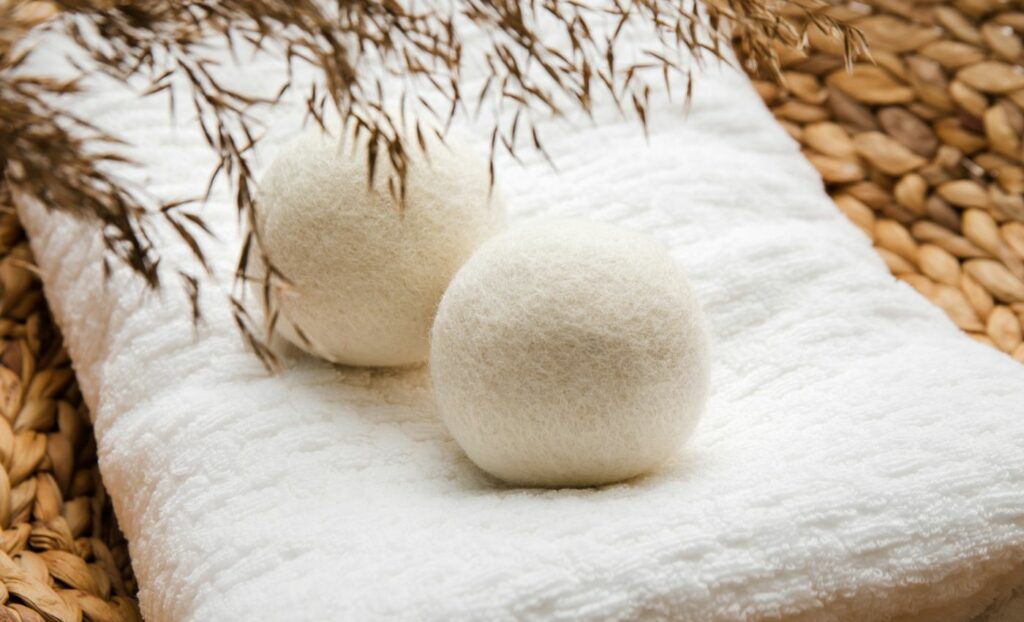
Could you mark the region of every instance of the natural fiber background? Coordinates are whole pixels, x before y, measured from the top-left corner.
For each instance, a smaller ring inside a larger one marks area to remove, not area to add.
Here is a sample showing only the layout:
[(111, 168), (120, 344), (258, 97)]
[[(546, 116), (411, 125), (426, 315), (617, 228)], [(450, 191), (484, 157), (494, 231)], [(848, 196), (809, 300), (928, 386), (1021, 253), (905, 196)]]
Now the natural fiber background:
[(4, 188), (0, 185), (0, 402), (0, 523), (3, 529), (0, 548), (0, 622), (78, 621), (125, 622), (140, 620), (134, 596), (135, 588), (124, 538), (120, 535), (99, 474), (92, 430), (61, 337), (50, 316), (37, 279), (29, 246)]
[[(1024, 69), (1021, 65), (1024, 15), (1019, 2), (992, 0), (923, 1), (867, 0), (836, 9), (836, 15), (851, 20), (866, 33), (877, 66), (863, 61), (846, 74), (838, 43), (812, 28), (806, 53), (782, 49), (786, 88), (761, 79), (754, 83), (783, 125), (802, 143), (840, 209), (870, 237), (893, 272), (940, 306), (969, 334), (1024, 361), (1024, 174), (1021, 138), (1024, 133)], [(31, 255), (8, 198), (0, 187), (0, 413), (0, 521), (3, 531), (0, 567), (0, 622), (50, 620), (137, 621), (138, 616), (126, 546), (116, 527), (97, 469), (91, 431), (59, 334), (51, 320), (33, 272)]]
[(1024, 362), (1021, 327), (1024, 322), (1024, 180), (1021, 139), (1024, 132), (1024, 74), (1021, 36), (1024, 31), (1024, 4), (1018, 0), (865, 0), (836, 7), (833, 15), (850, 21), (864, 33), (876, 64), (858, 61), (849, 73), (843, 66), (841, 43), (814, 28), (808, 29), (809, 49), (799, 52), (782, 48), (785, 88), (761, 79), (754, 83), (780, 122), (804, 148), (804, 153), (819, 171), (838, 207), (869, 236), (893, 273), (945, 310), (958, 326), (978, 340), (998, 348)]

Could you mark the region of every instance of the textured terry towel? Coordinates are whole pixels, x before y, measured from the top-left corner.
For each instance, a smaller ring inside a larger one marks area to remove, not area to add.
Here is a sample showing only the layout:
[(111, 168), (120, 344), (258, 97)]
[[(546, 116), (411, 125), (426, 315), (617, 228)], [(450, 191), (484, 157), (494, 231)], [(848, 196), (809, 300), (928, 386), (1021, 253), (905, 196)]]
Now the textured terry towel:
[[(701, 72), (689, 118), (657, 97), (649, 139), (599, 102), (596, 123), (581, 119), (545, 125), (546, 145), (561, 173), (538, 161), (500, 164), (499, 175), (514, 221), (547, 216), (590, 218), (650, 232), (687, 268), (706, 309), (714, 339), (713, 395), (699, 431), (674, 463), (648, 478), (598, 490), (540, 491), (502, 488), (466, 461), (436, 417), (426, 373), (343, 370), (294, 353), (284, 374), (270, 378), (241, 344), (220, 293), (207, 288), (205, 325), (194, 332), (186, 303), (171, 284), (161, 296), (144, 296), (139, 282), (119, 271), (104, 288), (94, 229), (23, 203), (20, 208), (96, 425), (101, 469), (130, 544), (144, 614), (150, 622), (230, 620), (477, 620), (538, 619), (808, 620), (967, 619), (1008, 598), (1024, 571), (1024, 367), (966, 337), (936, 308), (890, 276), (865, 239), (829, 202), (816, 175), (740, 74), (715, 68)], [(212, 159), (188, 123), (169, 124), (164, 101), (109, 86), (77, 104), (77, 112), (132, 141), (145, 168), (122, 172), (165, 200), (201, 194)], [(284, 105), (260, 156), (262, 167), (300, 122), (299, 104)], [(218, 191), (204, 213), (230, 239), (235, 216), (226, 192)], [(272, 69), (257, 59), (240, 68), (237, 82), (267, 83)], [(229, 282), (234, 248), (208, 244), (223, 283)], [(165, 261), (183, 260), (188, 251), (178, 247)]]

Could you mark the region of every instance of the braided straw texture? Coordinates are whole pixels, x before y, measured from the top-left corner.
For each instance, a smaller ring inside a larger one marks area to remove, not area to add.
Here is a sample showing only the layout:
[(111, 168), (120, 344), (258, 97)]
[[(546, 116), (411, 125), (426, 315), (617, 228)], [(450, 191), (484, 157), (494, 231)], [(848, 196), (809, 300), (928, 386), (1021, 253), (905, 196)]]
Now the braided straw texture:
[(97, 467), (94, 437), (61, 337), (48, 312), (37, 278), (28, 244), (5, 191), (0, 187), (0, 404), (0, 574), (0, 622), (128, 622), (140, 620), (126, 544), (117, 527)]
[[(837, 205), (870, 238), (892, 272), (943, 309), (967, 334), (1024, 362), (1024, 195), (1022, 136), (1024, 132), (1024, 74), (1021, 36), (1024, 31), (1024, 6), (1017, 0), (866, 0), (836, 6), (834, 16), (849, 20), (865, 34), (874, 62), (858, 60), (848, 72), (842, 61), (842, 42), (810, 27), (806, 50), (780, 49), (785, 87), (753, 76), (758, 90), (781, 124), (802, 144), (806, 157), (818, 170)], [(799, 23), (799, 15), (791, 14), (785, 17)]]

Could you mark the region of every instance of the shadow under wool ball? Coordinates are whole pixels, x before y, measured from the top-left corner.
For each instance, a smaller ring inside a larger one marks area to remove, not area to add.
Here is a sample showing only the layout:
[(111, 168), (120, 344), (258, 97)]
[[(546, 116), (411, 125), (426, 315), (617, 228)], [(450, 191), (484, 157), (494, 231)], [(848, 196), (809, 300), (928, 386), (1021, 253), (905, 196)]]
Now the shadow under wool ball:
[(556, 220), (521, 226), (490, 239), (459, 271), (443, 296), (432, 332), (431, 369), (440, 413), (452, 435), (475, 463), (494, 476), (514, 484), (551, 487), (599, 485), (624, 480), (649, 471), (673, 456), (695, 428), (706, 401), (709, 376), (709, 342), (701, 309), (683, 272), (656, 241), (634, 232), (602, 224)]
[[(432, 141), (425, 156), (415, 147), (406, 179), (405, 204), (400, 204), (387, 189), (394, 172), (383, 146), (379, 151), (372, 189), (369, 185), (368, 140), (327, 134), (316, 128), (301, 135), (281, 150), (260, 183), (260, 218), (258, 225), (267, 257), (294, 285), (274, 294), (281, 316), (276, 329), (293, 344), (337, 363), (371, 366), (397, 366), (423, 362), (428, 357), (430, 328), (439, 299), (456, 271), (481, 242), (500, 229), (504, 221), (504, 211), (497, 193), (491, 193), (487, 159), (454, 140)], [(299, 331), (312, 343), (307, 345)]]

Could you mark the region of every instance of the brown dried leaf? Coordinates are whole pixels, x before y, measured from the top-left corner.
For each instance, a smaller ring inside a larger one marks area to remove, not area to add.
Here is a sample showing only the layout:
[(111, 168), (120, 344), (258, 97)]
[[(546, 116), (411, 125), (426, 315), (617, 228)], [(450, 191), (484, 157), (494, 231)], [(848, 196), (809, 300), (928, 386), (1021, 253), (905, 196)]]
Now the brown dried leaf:
[(889, 72), (901, 82), (907, 82), (909, 79), (909, 74), (907, 66), (900, 56), (891, 52), (872, 48), (872, 58), (876, 64)]
[(1019, 67), (1015, 67), (999, 61), (983, 61), (963, 68), (956, 74), (956, 79), (982, 92), (1000, 94), (1012, 92), (1024, 88), (1024, 71)]
[(783, 73), (784, 85), (795, 95), (802, 101), (808, 104), (819, 105), (825, 102), (827, 95), (823, 87), (818, 81), (816, 77), (808, 74), (794, 71), (787, 71)]
[(990, 49), (1003, 59), (1009, 62), (1019, 62), (1023, 47), (1020, 38), (1016, 35), (1011, 27), (991, 22), (982, 25), (981, 34), (983, 39)]
[(964, 14), (973, 20), (979, 20), (996, 10), (1007, 8), (1005, 0), (954, 0), (953, 4)]
[(100, 594), (100, 589), (88, 566), (82, 558), (69, 552), (58, 550), (43, 551), (40, 556), (46, 564), (48, 571), (55, 578), (72, 587), (94, 595)]
[(876, 66), (864, 64), (855, 64), (850, 72), (839, 70), (832, 72), (827, 78), (827, 83), (831, 86), (836, 87), (850, 97), (862, 103), (875, 104), (886, 104), (909, 103), (916, 99), (913, 89), (898, 83), (890, 73)]
[(902, 175), (923, 165), (928, 161), (906, 148), (903, 144), (879, 132), (865, 132), (855, 136), (853, 140), (857, 152), (877, 168), (890, 175)]
[(903, 176), (896, 184), (893, 189), (893, 193), (894, 197), (899, 204), (905, 207), (915, 214), (921, 216), (926, 215), (926, 196), (928, 188), (927, 184), (921, 176), (912, 172)]
[(36, 479), (36, 493), (32, 513), (36, 520), (44, 522), (50, 521), (60, 515), (60, 511), (63, 501), (58, 485), (50, 473), (40, 473)]
[(974, 46), (960, 42), (949, 40), (941, 40), (929, 44), (920, 49), (919, 53), (923, 56), (939, 63), (946, 69), (955, 69), (985, 60), (985, 52)]
[(944, 284), (937, 283), (930, 300), (944, 310), (947, 314), (963, 331), (982, 331), (984, 327), (973, 308), (969, 303), (963, 293), (955, 287)]
[(773, 112), (778, 118), (786, 119), (800, 123), (808, 123), (826, 120), (829, 118), (829, 114), (823, 107), (806, 103), (798, 100), (791, 100), (783, 104), (774, 108)]
[(6, 585), (9, 592), (46, 616), (48, 620), (58, 620), (62, 622), (81, 622), (81, 613), (72, 607), (53, 590), (27, 573), (6, 554), (0, 553), (0, 578)]
[(995, 260), (987, 259), (973, 259), (963, 263), (963, 269), (997, 299), (1009, 303), (1024, 302), (1024, 282), (1017, 278), (1001, 263)]
[(882, 258), (890, 272), (894, 275), (901, 276), (916, 273), (916, 268), (903, 257), (883, 247), (880, 247), (875, 250)]
[(1022, 259), (1024, 259), (1024, 222), (1014, 221), (1003, 224), (1000, 229), (1001, 237), (1012, 250)]
[(937, 22), (957, 38), (967, 43), (980, 46), (983, 42), (979, 32), (968, 19), (953, 7), (939, 5), (935, 8), (934, 15)]
[(949, 86), (949, 93), (952, 100), (962, 108), (971, 114), (977, 117), (981, 117), (985, 112), (988, 106), (988, 99), (978, 91), (970, 87), (958, 80), (953, 80)]
[(906, 58), (909, 69), (908, 79), (921, 101), (938, 111), (947, 112), (952, 112), (955, 107), (947, 92), (947, 79), (940, 65), (936, 62), (921, 56), (910, 56)]
[(965, 128), (961, 120), (957, 118), (946, 118), (938, 120), (934, 125), (935, 132), (943, 143), (954, 147), (967, 154), (972, 154), (984, 148), (987, 144), (986, 138)]
[(22, 385), (21, 380), (18, 375), (6, 367), (0, 367), (0, 413), (9, 420), (13, 419), (21, 407), (22, 395)]
[(959, 286), (964, 293), (968, 301), (982, 320), (986, 320), (994, 305), (994, 300), (987, 290), (966, 273), (961, 271), (961, 280)]
[[(776, 82), (763, 80), (752, 80), (753, 85), (758, 94), (765, 103), (770, 106), (776, 102), (780, 95), (780, 87)], [(423, 142), (422, 133), (418, 139), (422, 150)]]
[(970, 208), (974, 207), (983, 208), (989, 205), (989, 195), (981, 185), (973, 181), (965, 179), (961, 179), (945, 183), (938, 188), (938, 192), (941, 197), (950, 203), (961, 207)]
[(1013, 128), (1005, 106), (995, 105), (985, 111), (983, 118), (985, 133), (993, 150), (1013, 158), (1019, 157), (1021, 150), (1021, 140), (1020, 131)]
[(788, 133), (793, 140), (800, 142), (802, 141), (803, 127), (797, 124), (783, 119), (777, 119), (778, 124)]
[(1018, 193), (1009, 193), (1005, 192), (995, 184), (988, 186), (988, 192), (991, 203), (994, 209), (994, 214), (1003, 218), (1007, 218), (1024, 221), (1024, 196)]
[(834, 56), (843, 56), (845, 49), (844, 41), (840, 33), (834, 30), (830, 30), (817, 26), (812, 26), (807, 29), (807, 39), (812, 49)]
[(932, 244), (923, 244), (918, 249), (917, 264), (923, 273), (937, 282), (955, 287), (959, 285), (961, 275), (960, 264), (954, 256), (940, 247)]
[(14, 431), (19, 431), (27, 429), (39, 431), (51, 427), (55, 419), (57, 407), (53, 400), (43, 399), (30, 399), (23, 404), (15, 419), (14, 427)]
[(847, 193), (873, 209), (880, 210), (887, 205), (894, 202), (892, 195), (887, 191), (876, 183), (871, 181), (862, 181), (847, 186), (843, 189)]
[(996, 346), (1004, 352), (1012, 353), (1021, 345), (1022, 339), (1020, 319), (1009, 308), (1003, 305), (997, 305), (992, 310), (986, 323), (985, 330)]
[(915, 273), (903, 273), (895, 275), (898, 279), (907, 283), (922, 295), (930, 299), (934, 294), (937, 284), (926, 276)]
[(996, 169), (990, 173), (1005, 191), (1012, 194), (1019, 194), (1024, 193), (1024, 167), (1016, 166), (1003, 166)]
[(878, 126), (873, 115), (869, 109), (833, 86), (828, 86), (828, 99), (826, 103), (830, 111), (835, 117), (837, 121), (850, 126), (856, 130), (864, 131), (875, 130)]
[(978, 247), (968, 240), (958, 235), (946, 227), (927, 220), (921, 220), (912, 224), (911, 231), (913, 236), (917, 241), (933, 243), (955, 256), (961, 258), (970, 258), (989, 257), (988, 253)]
[(917, 245), (907, 229), (899, 223), (890, 219), (880, 219), (875, 223), (874, 238), (877, 246), (892, 252), (909, 262), (914, 263), (917, 258)]
[(985, 258), (991, 256), (987, 252), (977, 246), (965, 238), (957, 235), (950, 236), (934, 240), (934, 243), (955, 256), (962, 259)]
[(871, 209), (855, 198), (847, 194), (841, 194), (834, 197), (833, 199), (839, 210), (872, 240), (874, 236), (875, 216)]
[(865, 171), (856, 159), (842, 159), (817, 153), (812, 151), (805, 151), (804, 155), (818, 171), (825, 183), (847, 183), (862, 180), (865, 176)]
[(962, 218), (964, 235), (969, 240), (992, 255), (998, 256), (1003, 245), (998, 226), (989, 213), (985, 210), (972, 208), (965, 211)]
[(1019, 108), (1024, 109), (1024, 88), (1007, 94), (1007, 98), (1015, 104)]
[(877, 115), (878, 119), (885, 132), (892, 136), (912, 151), (926, 158), (932, 157), (939, 146), (939, 141), (935, 133), (930, 126), (922, 121), (916, 116), (904, 108), (893, 106), (882, 108)]
[(922, 26), (890, 15), (882, 14), (876, 14), (856, 21), (854, 25), (863, 32), (870, 49), (874, 50), (885, 50), (900, 53), (910, 52), (938, 39), (942, 36), (942, 31), (938, 28)]
[(805, 127), (802, 136), (802, 142), (822, 154), (836, 158), (845, 159), (856, 157), (856, 150), (849, 134), (838, 125), (831, 122), (812, 123)]

